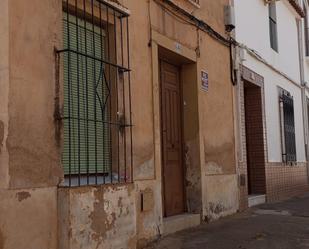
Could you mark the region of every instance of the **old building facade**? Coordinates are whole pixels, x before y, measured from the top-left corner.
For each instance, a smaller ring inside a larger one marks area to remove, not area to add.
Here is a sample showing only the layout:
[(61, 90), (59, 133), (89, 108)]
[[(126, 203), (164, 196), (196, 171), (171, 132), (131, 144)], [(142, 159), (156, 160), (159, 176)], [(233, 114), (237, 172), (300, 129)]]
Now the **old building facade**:
[[(287, 1), (277, 4), (283, 16), (280, 20), (290, 27), (290, 40), (278, 39), (280, 53), (271, 54), (268, 31), (268, 6), (262, 1), (256, 1), (256, 9), (244, 1), (210, 0), (34, 0), (30, 3), (22, 0), (0, 0), (0, 238), (0, 249), (34, 248), (59, 249), (96, 248), (140, 248), (163, 235), (231, 214), (248, 207), (248, 194), (254, 194), (271, 201), (308, 191), (308, 179), (306, 157), (308, 126), (303, 109), (305, 92), (307, 69), (305, 51), (298, 48), (306, 40), (298, 35), (305, 30), (304, 12)], [(282, 146), (281, 140), (279, 111), (287, 106), (290, 111), (291, 94), (294, 100), (295, 146)], [(266, 26), (256, 30), (265, 33), (259, 40), (253, 40), (247, 27), (255, 14)], [(234, 5), (236, 15), (236, 31), (227, 32), (225, 24), (225, 7)], [(253, 48), (266, 56), (265, 60), (254, 53)], [(277, 86), (282, 88), (280, 99)]]
[(1, 4), (1, 201), (0, 249), (28, 248), (131, 248), (140, 247), (163, 234), (236, 212), (238, 208), (238, 194), (235, 151), (233, 100), (233, 87), (230, 78), (230, 52), (225, 33), (223, 10), (228, 1), (148, 1), (56, 0), (32, 1), (31, 5), (21, 0), (3, 0)]
[(239, 163), (240, 175), (244, 175), (247, 179), (248, 185), (240, 186), (241, 196), (241, 206), (246, 206), (249, 194), (249, 205), (258, 202), (279, 200), (293, 196), (308, 190), (307, 139), (308, 130), (307, 121), (307, 108), (304, 104), (304, 95), (305, 88), (303, 72), (304, 65), (303, 58), (303, 44), (305, 30), (303, 26), (305, 13), (304, 9), (305, 1), (246, 1), (235, 1), (236, 24), (235, 35), (238, 45), (239, 81), (238, 88), (238, 121), (239, 133), (238, 137), (241, 145), (239, 149), (240, 158)]

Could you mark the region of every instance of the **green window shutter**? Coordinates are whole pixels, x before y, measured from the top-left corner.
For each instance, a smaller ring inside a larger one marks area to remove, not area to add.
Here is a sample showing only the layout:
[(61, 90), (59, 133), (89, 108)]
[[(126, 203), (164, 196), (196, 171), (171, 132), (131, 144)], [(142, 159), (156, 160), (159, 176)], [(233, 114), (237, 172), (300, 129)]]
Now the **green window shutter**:
[(110, 146), (111, 146), (110, 139), (109, 116), (107, 105), (109, 96), (109, 87), (106, 81), (104, 69), (104, 65), (100, 60), (104, 60), (104, 43), (105, 33), (98, 26), (94, 26), (90, 23), (68, 14), (64, 12), (63, 25), (64, 48), (69, 50), (64, 55), (64, 143), (62, 160), (65, 175), (84, 174), (105, 174), (110, 172), (111, 163)]

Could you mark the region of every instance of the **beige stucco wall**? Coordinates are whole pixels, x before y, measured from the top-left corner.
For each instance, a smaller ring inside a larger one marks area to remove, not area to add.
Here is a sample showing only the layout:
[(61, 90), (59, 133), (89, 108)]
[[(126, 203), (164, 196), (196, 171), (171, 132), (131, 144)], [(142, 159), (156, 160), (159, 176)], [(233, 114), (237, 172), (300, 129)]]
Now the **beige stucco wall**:
[[(152, 53), (152, 65), (156, 63), (157, 50), (155, 46), (162, 46), (177, 54), (194, 61), (196, 58), (196, 75), (185, 74), (186, 81), (196, 85), (197, 89), (198, 109), (198, 131), (195, 135), (193, 125), (191, 133), (187, 133), (186, 145), (189, 151), (188, 158), (200, 167), (200, 175), (194, 175), (202, 179), (195, 184), (203, 183), (202, 195), (202, 204), (203, 216), (210, 216), (215, 219), (221, 215), (209, 213), (211, 203), (222, 206), (222, 214), (233, 213), (238, 209), (238, 184), (236, 175), (234, 133), (233, 100), (233, 87), (230, 79), (229, 48), (220, 44), (208, 35), (201, 31), (197, 32), (195, 27), (187, 25), (169, 13), (165, 12), (159, 5), (151, 1), (149, 5), (143, 4), (139, 6), (129, 5), (132, 12), (143, 17), (145, 22), (151, 22), (152, 28), (151, 34), (145, 33), (152, 41), (151, 47)], [(194, 9), (195, 15), (205, 20), (224, 36), (223, 13), (223, 6), (229, 1), (201, 1), (201, 9)], [(160, 144), (160, 129), (158, 119), (159, 112), (158, 103), (158, 86), (154, 83), (158, 80), (156, 76), (158, 71), (153, 68), (153, 83), (154, 133), (155, 145)], [(201, 91), (200, 70), (206, 70), (209, 74), (209, 92)], [(139, 113), (134, 113), (136, 129), (141, 125), (152, 122), (152, 120)], [(161, 166), (160, 159), (160, 147), (155, 152), (156, 177), (160, 185)], [(226, 183), (213, 191), (217, 193), (221, 191), (225, 197), (231, 195), (228, 199), (220, 198), (215, 198), (216, 194), (212, 194), (212, 182), (218, 180)], [(146, 47), (146, 39), (144, 44), (140, 42), (144, 38), (137, 40), (132, 42), (138, 44), (138, 50), (143, 51)], [(144, 73), (145, 67), (137, 63), (139, 75)], [(150, 16), (144, 16), (146, 7), (150, 8)], [(199, 146), (200, 150), (195, 149), (190, 152), (190, 148)], [(147, 85), (142, 86), (137, 85), (143, 89), (149, 89)], [(180, 50), (176, 48), (176, 43), (180, 43)], [(136, 103), (145, 100), (136, 98)], [(139, 151), (137, 140), (135, 150)], [(198, 162), (194, 161), (195, 157), (199, 157)], [(143, 137), (147, 137), (147, 133), (143, 133)], [(156, 205), (161, 205), (159, 199)], [(132, 14), (131, 20), (136, 19)], [(199, 54), (195, 53), (198, 47)], [(148, 81), (146, 76), (143, 82)], [(184, 109), (192, 107), (187, 105)], [(191, 101), (192, 106), (196, 104)], [(141, 27), (136, 25), (137, 29)], [(146, 56), (147, 52), (142, 54)], [(132, 75), (134, 76), (134, 69)]]
[[(203, 215), (209, 219), (214, 219), (226, 214), (235, 212), (238, 208), (238, 180), (236, 176), (234, 123), (233, 108), (233, 88), (230, 77), (230, 69), (229, 52), (228, 48), (218, 43), (208, 36), (203, 33), (201, 44), (201, 68), (206, 69), (209, 73), (209, 93), (200, 92), (199, 100), (200, 112), (200, 126), (201, 154), (203, 193)], [(212, 211), (212, 206), (221, 206), (219, 214)], [(224, 182), (218, 187), (213, 185), (213, 181)], [(219, 9), (214, 13), (223, 13)], [(212, 25), (216, 26), (215, 21)], [(217, 27), (218, 31), (221, 28)]]
[(59, 33), (61, 22), (61, 1), (40, 0), (28, 1), (18, 0), (0, 1), (0, 51), (1, 55), (0, 62), (0, 210), (0, 249), (36, 248), (57, 249), (57, 185), (61, 175), (60, 150), (55, 133), (54, 117), (55, 93), (55, 70), (54, 47), (58, 46), (60, 38)]
[(9, 15), (8, 0), (4, 0), (0, 2), (0, 21), (2, 25), (0, 25), (0, 80), (0, 135), (0, 188), (7, 188), (9, 179), (8, 172), (8, 154), (6, 144), (7, 135), (8, 131), (8, 106), (9, 84)]
[(0, 248), (5, 249), (42, 248), (47, 249), (57, 249), (57, 207), (56, 203), (57, 199), (57, 187), (51, 187), (49, 188), (26, 189), (20, 190), (0, 190)]
[(238, 193), (237, 180), (237, 175), (214, 175), (212, 176), (208, 176), (204, 177), (203, 184), (203, 198), (206, 203), (204, 203), (203, 208), (204, 219), (207, 221), (211, 221), (227, 215), (230, 215), (237, 212), (239, 205)]
[[(0, 188), (11, 188), (0, 192), (0, 207), (9, 214), (6, 219), (0, 219), (0, 249), (12, 249), (25, 238), (34, 238), (32, 245), (30, 239), (28, 248), (56, 248), (55, 241), (59, 240), (59, 249), (78, 248), (86, 245), (86, 248), (134, 248), (136, 243), (140, 247), (159, 236), (163, 230), (161, 173), (161, 154), (159, 96), (158, 53), (161, 46), (181, 56), (183, 70), (183, 85), (192, 90), (187, 96), (187, 119), (185, 135), (187, 177), (188, 211), (200, 213), (205, 217), (216, 218), (237, 210), (237, 182), (235, 166), (232, 86), (229, 73), (229, 49), (202, 32), (167, 13), (155, 1), (137, 0), (119, 0), (120, 4), (130, 9), (130, 54), (131, 66), (134, 161), (134, 185), (91, 187), (68, 189), (60, 188), (57, 195), (56, 187), (63, 176), (61, 168), (61, 136), (54, 118), (57, 98), (57, 84), (55, 48), (61, 48), (62, 32), (62, 9), (60, 0), (32, 0), (31, 4), (23, 0), (0, 0), (0, 54), (0, 113)], [(179, 0), (178, 4), (206, 21), (224, 36), (223, 7), (228, 1), (201, 0), (201, 9)], [(10, 214), (22, 210), (27, 213), (27, 218), (33, 221), (34, 230), (29, 229), (26, 220), (18, 224), (22, 235), (19, 239), (12, 241), (12, 232), (17, 223), (8, 224), (8, 220), (18, 221)], [(152, 207), (146, 211), (141, 212), (141, 195), (145, 190), (153, 193)], [(201, 70), (206, 70), (209, 74), (209, 92), (202, 92), (200, 74)], [(20, 192), (30, 192), (31, 196), (19, 202), (16, 188)], [(219, 213), (210, 212), (210, 205), (223, 207)], [(41, 231), (42, 240), (35, 240), (36, 231)], [(55, 222), (58, 214), (59, 233)]]
[(56, 75), (55, 70), (55, 48), (59, 46), (61, 38), (61, 11), (62, 7), (60, 1), (40, 0), (34, 0), (30, 4), (22, 0), (9, 0), (9, 45), (10, 82), (9, 85), (9, 108), (8, 113), (9, 117), (8, 136), (6, 143), (10, 158), (9, 162), (10, 188), (18, 188), (55, 186), (59, 181), (59, 177), (61, 173), (59, 165), (61, 156), (57, 141), (54, 117)]

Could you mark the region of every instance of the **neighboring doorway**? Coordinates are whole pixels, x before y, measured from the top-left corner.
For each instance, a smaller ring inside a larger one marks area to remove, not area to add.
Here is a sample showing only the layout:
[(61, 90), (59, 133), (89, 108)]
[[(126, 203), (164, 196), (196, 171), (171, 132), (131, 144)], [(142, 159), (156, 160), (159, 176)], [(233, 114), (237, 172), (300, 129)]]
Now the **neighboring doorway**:
[[(258, 86), (249, 82), (245, 81), (244, 84), (244, 94), (245, 118), (246, 138), (247, 162), (248, 191), (250, 203), (250, 197), (265, 195), (266, 192), (265, 160), (264, 141), (263, 115), (262, 94), (262, 89)], [(265, 196), (263, 197), (265, 200)]]
[(180, 71), (178, 67), (161, 60), (160, 65), (161, 93), (161, 113), (162, 145), (162, 172), (163, 194), (163, 202), (164, 216), (166, 217), (180, 214), (185, 212), (184, 175), (183, 160), (182, 135), (182, 94), (180, 80)]

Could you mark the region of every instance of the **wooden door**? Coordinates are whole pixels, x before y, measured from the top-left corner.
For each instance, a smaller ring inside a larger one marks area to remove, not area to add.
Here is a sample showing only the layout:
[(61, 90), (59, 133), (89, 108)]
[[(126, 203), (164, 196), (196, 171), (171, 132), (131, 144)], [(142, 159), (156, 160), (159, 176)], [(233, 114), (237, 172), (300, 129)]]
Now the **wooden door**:
[(179, 75), (179, 71), (177, 67), (162, 61), (161, 62), (161, 115), (162, 137), (163, 168), (163, 190), (164, 212), (165, 216), (170, 216), (179, 214), (185, 212), (184, 197), (184, 176), (182, 154), (182, 119), (181, 96), (180, 82)]

